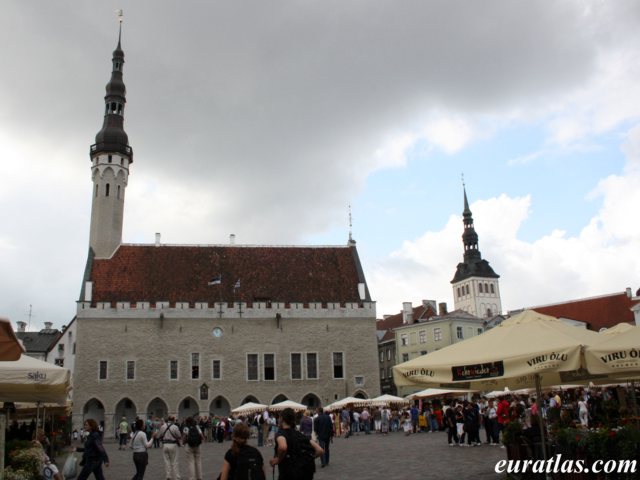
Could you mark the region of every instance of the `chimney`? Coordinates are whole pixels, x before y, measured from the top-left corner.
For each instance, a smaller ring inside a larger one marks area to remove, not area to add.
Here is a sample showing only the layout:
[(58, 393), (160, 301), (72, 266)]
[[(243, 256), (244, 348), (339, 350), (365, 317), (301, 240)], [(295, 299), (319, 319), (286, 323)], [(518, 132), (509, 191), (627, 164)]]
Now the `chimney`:
[(52, 324), (53, 326), (52, 322), (44, 322), (45, 328), (45, 329), (49, 330), (52, 329)]
[(18, 328), (18, 332), (25, 332), (26, 330), (26, 322), (20, 321), (18, 321), (17, 324)]
[(158, 247), (161, 245), (161, 233), (155, 233), (155, 246)]
[(230, 234), (229, 239), (230, 246), (231, 245), (235, 245), (235, 241), (236, 235), (234, 234)]
[(447, 308), (447, 304), (446, 302), (442, 302), (438, 304), (439, 308), (439, 316), (443, 316), (447, 314), (448, 313)]
[(403, 308), (402, 312), (403, 324), (412, 324), (413, 322), (413, 315), (412, 302), (403, 302)]
[(627, 287), (626, 290), (626, 294), (628, 298), (632, 298), (633, 294), (632, 296), (632, 289), (629, 287)]

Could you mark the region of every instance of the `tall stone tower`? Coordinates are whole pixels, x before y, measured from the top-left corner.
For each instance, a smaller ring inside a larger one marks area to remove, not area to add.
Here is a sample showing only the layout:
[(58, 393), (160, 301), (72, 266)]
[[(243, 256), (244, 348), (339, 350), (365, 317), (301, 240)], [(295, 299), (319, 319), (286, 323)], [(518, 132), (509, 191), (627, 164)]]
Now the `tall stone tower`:
[(502, 309), (499, 285), (499, 275), (494, 272), (488, 261), (482, 259), (478, 246), (478, 235), (475, 230), (472, 215), (467, 198), (466, 189), (463, 185), (464, 199), (464, 206), (463, 217), (464, 231), (462, 237), (464, 248), (463, 262), (459, 263), (452, 282), (454, 301), (454, 308), (463, 310), (478, 317), (490, 317), (501, 313)]
[(117, 47), (113, 53), (111, 79), (106, 86), (104, 122), (102, 128), (96, 135), (95, 142), (90, 148), (90, 153), (93, 188), (90, 234), (90, 250), (95, 258), (109, 258), (122, 242), (124, 201), (130, 166), (133, 161), (133, 151), (128, 142), (128, 137), (123, 127), (126, 98), (126, 90), (123, 80), (124, 53), (121, 47), (121, 24)]

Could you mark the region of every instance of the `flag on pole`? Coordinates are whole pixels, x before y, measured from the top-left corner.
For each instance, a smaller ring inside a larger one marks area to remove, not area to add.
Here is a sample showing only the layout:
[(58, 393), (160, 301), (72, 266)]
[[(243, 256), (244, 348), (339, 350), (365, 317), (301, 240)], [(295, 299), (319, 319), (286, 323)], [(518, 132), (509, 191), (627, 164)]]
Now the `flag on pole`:
[(217, 275), (213, 277), (211, 281), (208, 282), (208, 286), (219, 285), (221, 284), (222, 277), (221, 275)]
[(240, 288), (240, 279), (238, 279), (234, 286), (234, 291)]

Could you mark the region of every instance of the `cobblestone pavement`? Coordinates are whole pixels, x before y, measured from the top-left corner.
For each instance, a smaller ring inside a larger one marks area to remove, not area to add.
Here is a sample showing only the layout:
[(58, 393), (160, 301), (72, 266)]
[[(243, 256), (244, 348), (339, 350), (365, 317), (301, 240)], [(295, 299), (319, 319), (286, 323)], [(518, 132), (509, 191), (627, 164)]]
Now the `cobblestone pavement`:
[[(374, 434), (369, 435), (359, 434), (346, 439), (336, 438), (331, 446), (329, 467), (321, 469), (318, 460), (315, 480), (338, 479), (356, 480), (363, 479), (407, 480), (431, 478), (436, 479), (468, 479), (493, 480), (505, 478), (493, 472), (496, 462), (506, 458), (506, 450), (496, 446), (483, 445), (476, 447), (448, 447), (445, 432), (415, 434), (408, 436), (398, 432), (387, 435)], [(119, 451), (116, 442), (107, 440), (105, 445), (111, 461), (111, 467), (104, 469), (107, 480), (130, 480), (135, 473), (131, 450)], [(222, 444), (210, 443), (203, 444), (203, 480), (215, 480), (220, 471), (224, 455), (231, 443), (227, 441)], [(149, 465), (144, 479), (165, 480), (164, 464), (161, 449), (149, 449)], [(181, 480), (189, 480), (184, 449), (179, 450)], [(260, 447), (265, 463), (273, 454), (273, 447)], [(267, 466), (267, 479), (273, 479), (271, 468)], [(64, 459), (60, 458), (59, 466), (63, 464)], [(250, 444), (257, 445), (253, 439)]]

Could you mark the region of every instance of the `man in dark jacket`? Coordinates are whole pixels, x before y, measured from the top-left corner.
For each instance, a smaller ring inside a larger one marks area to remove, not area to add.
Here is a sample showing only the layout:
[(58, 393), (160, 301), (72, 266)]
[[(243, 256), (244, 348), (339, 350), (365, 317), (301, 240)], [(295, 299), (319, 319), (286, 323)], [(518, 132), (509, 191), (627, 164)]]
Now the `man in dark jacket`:
[(320, 458), (321, 460), (321, 468), (323, 468), (329, 464), (330, 455), (329, 450), (330, 443), (334, 433), (333, 428), (333, 423), (330, 416), (321, 407), (316, 410), (318, 414), (314, 421), (314, 429), (316, 433), (319, 445), (324, 451)]

